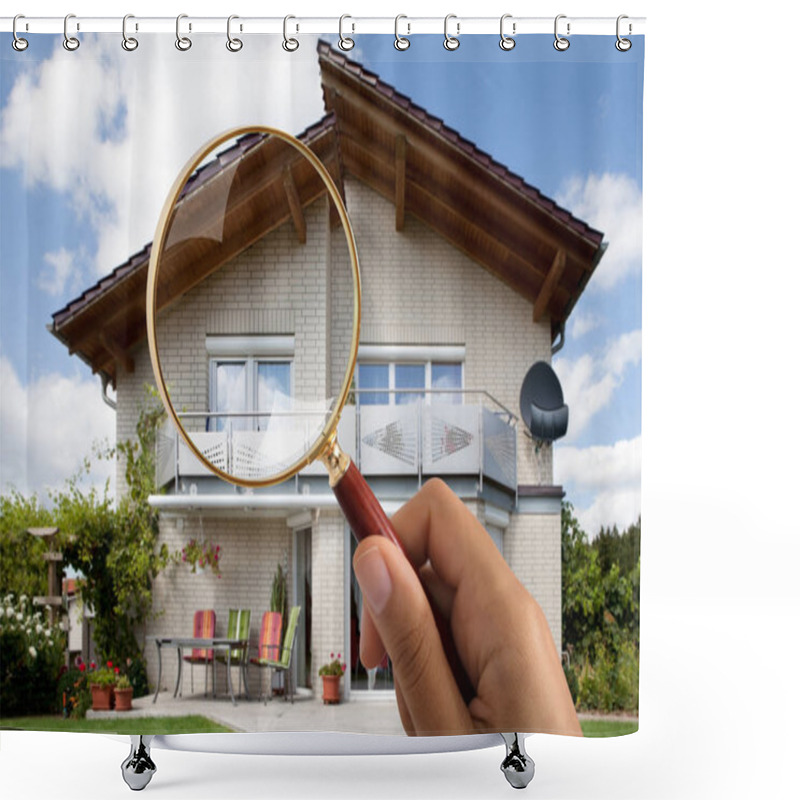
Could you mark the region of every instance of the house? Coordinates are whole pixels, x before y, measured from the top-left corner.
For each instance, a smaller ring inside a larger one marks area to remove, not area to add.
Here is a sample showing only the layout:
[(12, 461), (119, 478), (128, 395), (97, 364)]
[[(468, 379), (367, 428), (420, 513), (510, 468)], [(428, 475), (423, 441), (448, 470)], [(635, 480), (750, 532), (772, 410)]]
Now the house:
[[(533, 443), (517, 418), (521, 382), (534, 361), (547, 361), (563, 338), (564, 326), (604, 251), (602, 236), (358, 64), (321, 42), (318, 52), (326, 115), (299, 137), (321, 158), (341, 190), (357, 237), (362, 269), (363, 303), (355, 402), (344, 409), (339, 436), (389, 514), (396, 509), (431, 475), (443, 478), (480, 520), (520, 580), (543, 607), (558, 648), (561, 643), (560, 487), (552, 484), (552, 446)], [(224, 635), (228, 609), (251, 609), (251, 642), (255, 647), (261, 615), (269, 607), (272, 578), (279, 564), (287, 568), (289, 604), (302, 606), (294, 667), (297, 684), (319, 692), (317, 670), (333, 650), (349, 661), (344, 693), (360, 691), (369, 681), (357, 661), (360, 596), (350, 563), (355, 542), (333, 499), (324, 469), (314, 464), (280, 486), (243, 492), (206, 471), (167, 427), (158, 453), (160, 535), (173, 551), (192, 538), (209, 539), (222, 546), (221, 577), (195, 575), (177, 565), (158, 577), (154, 594), (160, 616), (148, 626), (147, 634), (189, 635), (195, 609), (215, 608), (218, 635)], [(271, 261), (291, 267), (295, 255), (331, 271), (343, 258), (328, 200), (310, 185), (290, 183), (259, 211), (261, 235), (244, 249), (210, 268), (216, 314), (201, 333), (206, 350), (193, 354), (208, 366), (198, 392), (205, 413), (228, 411), (215, 392), (218, 369), (259, 370), (260, 358), (290, 388), (293, 365), (304, 347), (304, 320), (279, 299), (275, 308), (249, 306), (249, 282)], [(145, 287), (150, 245), (53, 315), (52, 332), (116, 389), (117, 437), (132, 438), (148, 384), (154, 384), (145, 333)], [(317, 346), (330, 348), (331, 359), (341, 358), (335, 293), (328, 292), (313, 323)], [(185, 192), (188, 199), (214, 176), (233, 169), (255, 143), (247, 139), (205, 165)], [(176, 302), (171, 323), (189, 329), (195, 322), (190, 310)], [(174, 681), (174, 662), (164, 659), (164, 684)], [(156, 660), (152, 643), (145, 650), (153, 683)], [(377, 685), (391, 685), (388, 669)], [(224, 435), (205, 422), (206, 433)]]

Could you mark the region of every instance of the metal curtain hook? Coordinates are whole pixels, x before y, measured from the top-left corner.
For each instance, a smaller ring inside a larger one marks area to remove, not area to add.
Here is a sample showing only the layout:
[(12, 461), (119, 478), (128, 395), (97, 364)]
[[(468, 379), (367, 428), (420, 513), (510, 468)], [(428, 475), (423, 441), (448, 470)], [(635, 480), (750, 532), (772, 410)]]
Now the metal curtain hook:
[[(73, 19), (77, 16), (74, 14), (66, 14), (64, 21), (64, 37), (63, 46), (67, 51), (76, 51), (80, 45), (80, 41), (75, 37), (68, 35), (68, 22), (71, 18)], [(76, 24), (76, 30), (79, 30), (79, 24)]]
[[(616, 27), (616, 34), (617, 40), (614, 46), (621, 52), (626, 52), (632, 47), (632, 43), (630, 39), (621, 37), (620, 32), (621, 25), (620, 24), (623, 19), (628, 19), (628, 15), (621, 15), (617, 18)], [(632, 32), (632, 26), (629, 22), (628, 27), (629, 36)]]
[[(407, 50), (410, 46), (410, 39), (399, 36), (399, 23), (400, 19), (407, 19), (406, 15), (398, 15), (395, 19), (395, 38), (394, 47), (399, 51)], [(407, 31), (410, 35), (410, 23), (407, 23)]]
[[(175, 44), (176, 48), (182, 51), (186, 51), (190, 49), (192, 45), (192, 42), (190, 38), (182, 36), (180, 30), (180, 23), (182, 19), (186, 19), (189, 15), (185, 14), (179, 14), (176, 19), (176, 40)], [(189, 31), (191, 31), (191, 23), (189, 23)]]
[[(343, 30), (343, 24), (345, 19), (352, 19), (351, 15), (345, 14), (340, 17), (339, 24), (339, 40), (338, 44), (340, 49), (344, 51), (349, 51), (354, 47), (355, 43), (351, 37), (344, 37)], [(355, 25), (351, 22), (351, 31), (355, 31)]]
[[(29, 43), (27, 39), (18, 36), (17, 31), (17, 23), (19, 19), (25, 19), (24, 15), (19, 14), (13, 17), (12, 29), (13, 37), (12, 45), (15, 50), (19, 52), (23, 51), (28, 48)], [(27, 29), (27, 23), (26, 25), (26, 31)]]
[[(554, 44), (555, 49), (562, 52), (568, 49), (570, 45), (569, 39), (560, 36), (558, 28), (559, 26), (559, 20), (568, 18), (565, 14), (560, 14), (555, 17), (554, 30), (555, 39)], [(570, 24), (568, 21), (567, 26), (567, 36), (570, 32)]]
[[(509, 51), (515, 47), (516, 43), (515, 39), (510, 36), (507, 36), (504, 32), (504, 24), (506, 19), (512, 18), (512, 14), (503, 14), (500, 19), (500, 40), (499, 45), (502, 50)], [(516, 34), (516, 24), (512, 22), (512, 34)]]
[(127, 21), (134, 18), (134, 15), (130, 14), (126, 14), (123, 18), (122, 27), (122, 40), (121, 44), (122, 48), (129, 52), (133, 51), (138, 48), (138, 41), (136, 38), (127, 36)]
[(297, 50), (299, 46), (299, 41), (294, 38), (289, 38), (287, 34), (288, 25), (288, 21), (296, 19), (293, 15), (288, 15), (284, 18), (283, 29), (283, 39), (282, 45), (284, 50), (288, 52), (293, 52)]
[(456, 36), (454, 37), (449, 35), (448, 30), (448, 24), (450, 19), (456, 18), (456, 14), (449, 14), (445, 17), (444, 24), (444, 39), (443, 44), (445, 48), (450, 51), (455, 51), (460, 46), (460, 42), (457, 37), (460, 32), (460, 23), (457, 21), (456, 28)]
[[(239, 19), (238, 15), (229, 15), (227, 22), (227, 35), (226, 48), (231, 52), (237, 52), (242, 49), (243, 43), (241, 39), (232, 37), (231, 32), (231, 24), (234, 19)], [(240, 31), (242, 29), (240, 24)]]

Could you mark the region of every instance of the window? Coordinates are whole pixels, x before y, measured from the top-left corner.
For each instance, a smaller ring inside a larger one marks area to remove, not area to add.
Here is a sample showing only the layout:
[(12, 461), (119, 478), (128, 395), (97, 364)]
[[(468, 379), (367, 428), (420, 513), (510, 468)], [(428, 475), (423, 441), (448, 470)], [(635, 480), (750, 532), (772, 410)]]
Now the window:
[(463, 355), (463, 347), (371, 346), (361, 347), (357, 372), (358, 404), (363, 405), (400, 405), (427, 402), (462, 404), (463, 398)]
[[(210, 366), (209, 385), (209, 410), (216, 413), (209, 420), (208, 428), (213, 431), (232, 430), (266, 430), (270, 422), (270, 412), (286, 406), (286, 400), (292, 396), (292, 366), (294, 347), (294, 337), (280, 336), (248, 337), (207, 336), (206, 343)], [(231, 416), (216, 416), (217, 412), (229, 412)]]

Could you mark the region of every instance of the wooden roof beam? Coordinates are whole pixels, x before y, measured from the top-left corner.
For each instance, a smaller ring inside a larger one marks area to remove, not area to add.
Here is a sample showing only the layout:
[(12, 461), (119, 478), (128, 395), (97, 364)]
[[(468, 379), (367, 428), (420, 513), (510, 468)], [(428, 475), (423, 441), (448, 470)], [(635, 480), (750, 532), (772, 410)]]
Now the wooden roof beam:
[(405, 215), (406, 179), (406, 155), (407, 145), (406, 138), (403, 134), (398, 134), (395, 139), (395, 187), (396, 231), (401, 232), (404, 228)]
[(306, 225), (302, 204), (292, 175), (291, 168), (287, 167), (284, 172), (283, 183), (291, 214), (297, 234), (298, 240), (300, 244), (305, 244), (307, 236)]
[[(465, 170), (483, 174), (488, 179), (487, 184), (495, 184), (502, 193), (511, 193), (514, 197), (510, 204), (515, 213), (526, 218), (527, 223), (535, 228), (538, 237), (546, 244), (554, 248), (565, 247), (580, 263), (584, 263), (597, 246), (543, 208), (490, 172), (469, 154), (461, 150), (439, 133), (395, 107), (392, 101), (375, 92), (370, 86), (370, 96), (364, 96), (352, 86), (341, 87), (342, 80), (330, 75), (336, 85), (331, 87), (335, 93), (337, 121), (340, 137), (352, 136), (352, 125), (348, 125), (350, 116), (348, 105), (357, 114), (368, 114), (373, 118), (376, 126), (391, 134), (404, 135), (419, 152), (421, 158), (429, 159), (448, 170), (456, 180)], [(538, 219), (532, 219), (530, 213), (525, 211), (525, 206), (532, 210)], [(558, 233), (552, 232), (548, 227), (556, 229)], [(352, 81), (356, 79), (347, 76)]]
[(566, 263), (566, 254), (563, 249), (559, 249), (556, 254), (540, 291), (534, 303), (533, 314), (533, 321), (538, 323), (547, 312), (555, 291), (565, 267)]
[(126, 372), (130, 374), (135, 372), (135, 363), (133, 358), (108, 335), (105, 331), (101, 331), (99, 335), (99, 341), (103, 348), (111, 354), (116, 362), (123, 366)]

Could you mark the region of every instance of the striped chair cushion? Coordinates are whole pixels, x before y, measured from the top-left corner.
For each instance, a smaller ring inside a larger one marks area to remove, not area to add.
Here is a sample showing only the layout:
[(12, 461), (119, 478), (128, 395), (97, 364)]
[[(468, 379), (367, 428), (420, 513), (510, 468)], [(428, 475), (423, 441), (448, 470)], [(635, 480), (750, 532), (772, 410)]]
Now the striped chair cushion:
[(282, 615), (278, 612), (265, 612), (262, 618), (262, 622), (259, 643), (258, 658), (250, 659), (254, 663), (259, 663), (267, 660), (276, 661), (279, 655), (282, 629)]
[[(216, 617), (214, 610), (199, 610), (194, 614), (193, 633), (193, 637), (204, 638), (211, 638), (215, 635)], [(186, 657), (186, 661), (194, 661), (199, 662), (212, 660), (213, 656), (213, 651), (203, 648), (193, 648), (190, 656)]]

